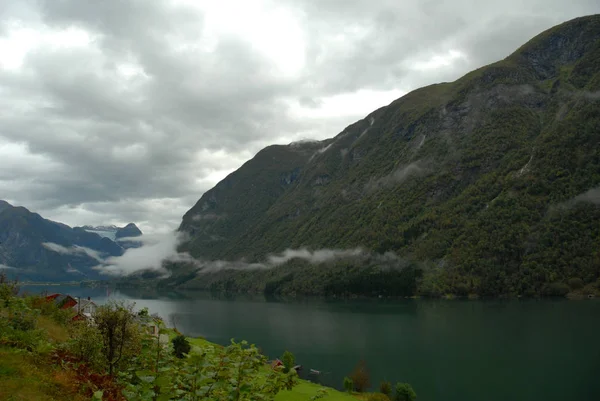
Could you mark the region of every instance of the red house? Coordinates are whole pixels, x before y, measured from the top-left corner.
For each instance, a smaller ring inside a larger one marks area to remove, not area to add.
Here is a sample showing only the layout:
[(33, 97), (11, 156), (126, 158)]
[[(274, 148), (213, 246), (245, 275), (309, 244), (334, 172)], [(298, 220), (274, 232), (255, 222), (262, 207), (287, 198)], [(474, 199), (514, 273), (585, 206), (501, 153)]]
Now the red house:
[(46, 297), (46, 300), (51, 301), (52, 301), (56, 304), (58, 308), (63, 309), (67, 309), (71, 308), (77, 304), (77, 300), (72, 297), (69, 295), (55, 294), (53, 294)]

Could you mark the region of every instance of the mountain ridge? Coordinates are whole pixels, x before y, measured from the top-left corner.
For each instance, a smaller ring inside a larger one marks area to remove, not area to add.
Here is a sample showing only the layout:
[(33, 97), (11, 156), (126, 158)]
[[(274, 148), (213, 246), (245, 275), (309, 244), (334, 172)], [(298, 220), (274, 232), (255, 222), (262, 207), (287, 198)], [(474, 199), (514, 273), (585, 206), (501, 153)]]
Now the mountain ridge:
[(71, 228), (67, 225), (46, 219), (22, 206), (13, 206), (4, 201), (0, 201), (0, 264), (11, 267), (9, 274), (17, 276), (22, 280), (49, 281), (66, 281), (86, 279), (99, 279), (106, 278), (93, 268), (98, 265), (102, 257), (121, 256), (124, 250), (121, 246), (107, 238), (102, 237), (95, 233), (91, 233), (80, 227)]
[[(600, 232), (600, 210), (595, 202), (571, 201), (600, 185), (600, 110), (600, 15), (577, 18), (544, 31), (504, 59), (471, 72), (453, 82), (430, 85), (411, 92), (350, 125), (333, 138), (324, 141), (267, 147), (204, 195), (184, 216), (179, 229), (190, 237), (179, 249), (199, 259), (259, 261), (287, 249), (351, 249), (359, 246), (376, 253), (392, 252), (414, 264), (424, 275), (417, 278), (416, 293), (427, 295), (474, 293), (482, 295), (564, 293), (570, 280), (596, 286), (600, 270)], [(195, 268), (182, 264), (170, 266), (174, 276), (161, 284), (201, 288), (228, 288), (234, 291), (263, 291), (268, 287), (282, 293), (325, 293), (324, 287), (315, 281), (313, 290), (300, 281), (311, 282), (305, 271), (324, 279), (316, 267), (295, 261), (296, 268), (280, 268), (269, 271), (216, 273), (198, 275)], [(333, 281), (353, 269), (331, 268)], [(573, 246), (573, 251), (562, 252), (562, 241)], [(354, 274), (364, 278), (359, 268)], [(380, 274), (376, 267), (371, 273)]]

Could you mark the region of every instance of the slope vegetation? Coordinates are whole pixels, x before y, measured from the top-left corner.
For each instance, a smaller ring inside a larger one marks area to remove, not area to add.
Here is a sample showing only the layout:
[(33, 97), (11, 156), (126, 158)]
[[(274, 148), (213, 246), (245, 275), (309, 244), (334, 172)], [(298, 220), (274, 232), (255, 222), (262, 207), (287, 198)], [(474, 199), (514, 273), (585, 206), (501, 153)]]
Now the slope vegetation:
[[(289, 249), (362, 248), (374, 255), (392, 252), (404, 262), (391, 270), (403, 273), (408, 265), (414, 285), (400, 286), (399, 294), (470, 294), (490, 295), (513, 294), (560, 294), (596, 283), (600, 274), (600, 15), (574, 19), (540, 34), (505, 59), (472, 72), (453, 83), (443, 83), (418, 89), (374, 112), (328, 141), (268, 147), (205, 194), (183, 219), (180, 229), (191, 239), (180, 248), (201, 259), (263, 261), (270, 255)], [(328, 268), (295, 261), (272, 271), (219, 272), (197, 276), (191, 266), (172, 266), (174, 277), (164, 285), (289, 293), (337, 293), (345, 291), (334, 283), (366, 283), (346, 292), (371, 294), (389, 270), (381, 263), (338, 261)]]

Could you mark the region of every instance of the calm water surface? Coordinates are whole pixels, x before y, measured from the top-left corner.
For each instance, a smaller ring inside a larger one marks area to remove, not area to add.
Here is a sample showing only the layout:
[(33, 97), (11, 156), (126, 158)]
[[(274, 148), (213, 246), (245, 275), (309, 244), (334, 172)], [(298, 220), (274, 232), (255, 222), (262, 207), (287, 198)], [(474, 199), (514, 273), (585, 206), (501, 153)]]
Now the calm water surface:
[(310, 368), (322, 371), (319, 381), (326, 385), (340, 387), (344, 376), (348, 374), (359, 359), (365, 359), (370, 370), (374, 389), (381, 380), (410, 382), (416, 390), (419, 401), (447, 400), (454, 401), (561, 400), (594, 401), (600, 399), (600, 301), (533, 300), (523, 301), (444, 301), (422, 300), (388, 301), (334, 301), (316, 300), (281, 302), (249, 298), (215, 298), (205, 294), (141, 294), (118, 292), (110, 293), (104, 288), (91, 289), (78, 287), (26, 287), (29, 292), (45, 291), (69, 293), (76, 296), (89, 296), (102, 303), (109, 297), (125, 299), (136, 302), (136, 308), (146, 307), (160, 315), (168, 322), (174, 321), (179, 330), (191, 336), (202, 336), (213, 342), (225, 344), (233, 337), (253, 342), (271, 357), (279, 356), (287, 349), (293, 352), (306, 373)]

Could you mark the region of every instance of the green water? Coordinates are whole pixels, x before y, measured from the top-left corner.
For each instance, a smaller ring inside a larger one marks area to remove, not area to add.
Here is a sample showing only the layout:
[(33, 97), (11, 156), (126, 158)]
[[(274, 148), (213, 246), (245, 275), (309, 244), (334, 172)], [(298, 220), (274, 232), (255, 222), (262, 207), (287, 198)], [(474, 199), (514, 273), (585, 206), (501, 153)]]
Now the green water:
[[(150, 296), (116, 293), (111, 296), (133, 299), (139, 307), (147, 306), (169, 321), (173, 319), (180, 330), (192, 336), (201, 335), (211, 341), (224, 344), (232, 337), (256, 343), (270, 357), (281, 355), (286, 348), (293, 352), (306, 373), (310, 368), (324, 372), (318, 379), (324, 384), (338, 387), (359, 359), (365, 359), (370, 370), (374, 389), (382, 379), (410, 382), (417, 392), (419, 401), (446, 400), (454, 401), (561, 400), (600, 400), (600, 301), (535, 300), (521, 301), (442, 301), (420, 300), (390, 301), (334, 301), (314, 300), (290, 302), (269, 302), (262, 299), (215, 299), (203, 294), (188, 294), (184, 297)], [(106, 290), (74, 288), (71, 293), (101, 300), (106, 297)]]

